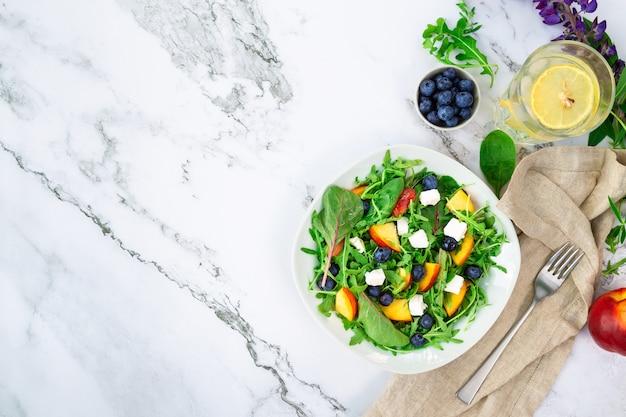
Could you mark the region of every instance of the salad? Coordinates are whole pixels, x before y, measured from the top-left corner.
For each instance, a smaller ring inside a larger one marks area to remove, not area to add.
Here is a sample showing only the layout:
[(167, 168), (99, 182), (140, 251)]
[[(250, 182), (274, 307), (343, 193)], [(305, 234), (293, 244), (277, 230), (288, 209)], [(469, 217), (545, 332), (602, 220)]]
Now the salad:
[(352, 190), (331, 185), (323, 193), (321, 210), (312, 212), (309, 233), (314, 243), (312, 248), (302, 247), (302, 251), (315, 257), (314, 277), (307, 286), (319, 300), (318, 310), (326, 316), (337, 315), (342, 321), (345, 329), (352, 332), (351, 345), (367, 341), (380, 348), (395, 353), (407, 352), (430, 346), (443, 350), (443, 343), (462, 343), (458, 336), (463, 319), (470, 326), (478, 310), (489, 303), (479, 282), (492, 268), (505, 269), (494, 261), (507, 239), (505, 234), (496, 227), (497, 217), (492, 214), (488, 206), (474, 207), (471, 197), (453, 177), (430, 171), (421, 160), (392, 159), (388, 149), (380, 166), (373, 165), (367, 177), (356, 179)]

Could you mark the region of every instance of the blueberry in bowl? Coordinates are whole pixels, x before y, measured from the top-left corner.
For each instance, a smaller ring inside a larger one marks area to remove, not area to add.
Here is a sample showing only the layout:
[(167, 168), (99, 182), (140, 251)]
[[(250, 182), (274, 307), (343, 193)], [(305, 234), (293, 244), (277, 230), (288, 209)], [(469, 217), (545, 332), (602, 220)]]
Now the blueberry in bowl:
[(476, 115), (480, 99), (480, 92), (475, 80), (468, 72), (460, 68), (448, 66), (434, 69), (425, 74), (419, 83), (416, 94), (416, 107), (419, 115), (426, 124), (437, 129), (451, 130), (460, 128), (467, 124)]

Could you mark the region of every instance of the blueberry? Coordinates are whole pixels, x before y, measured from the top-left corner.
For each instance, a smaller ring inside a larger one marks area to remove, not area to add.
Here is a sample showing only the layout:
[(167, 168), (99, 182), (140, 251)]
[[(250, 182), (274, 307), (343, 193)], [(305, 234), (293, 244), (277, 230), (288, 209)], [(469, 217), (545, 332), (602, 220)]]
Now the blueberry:
[(452, 103), (454, 98), (452, 92), (449, 90), (443, 90), (436, 94), (436, 102), (438, 106), (448, 105)]
[(438, 181), (436, 176), (432, 174), (429, 174), (422, 179), (422, 185), (424, 190), (429, 190), (437, 188), (438, 184)]
[(475, 265), (468, 265), (465, 269), (465, 276), (473, 280), (480, 278), (483, 272), (481, 268)]
[(373, 257), (376, 262), (381, 263), (387, 262), (391, 257), (392, 252), (390, 248), (386, 247), (378, 247), (374, 252)]
[(472, 113), (472, 109), (469, 107), (464, 108), (460, 109), (458, 115), (461, 120), (467, 120), (471, 117)]
[(394, 298), (391, 292), (389, 291), (383, 291), (379, 297), (379, 303), (384, 306), (388, 306), (393, 302)]
[(419, 88), (419, 92), (424, 96), (430, 97), (434, 94), (436, 89), (436, 85), (434, 81), (430, 79), (424, 79), (420, 84)]
[(433, 110), (434, 106), (432, 101), (429, 97), (423, 96), (421, 96), (419, 100), (419, 104), (418, 105), (419, 111), (423, 114), (428, 114), (429, 112)]
[(318, 279), (317, 281), (317, 285), (321, 290), (326, 291), (330, 291), (334, 289), (336, 285), (336, 281), (331, 277), (327, 276), (324, 286), (322, 286), (323, 276), (322, 274)]
[(340, 268), (338, 264), (333, 262), (333, 263), (330, 264), (329, 268), (329, 272), (332, 276), (336, 277), (339, 272)]
[(442, 75), (453, 81), (457, 79), (457, 73), (456, 69), (452, 67), (448, 67), (443, 71)]
[(459, 122), (459, 118), (457, 116), (453, 116), (453, 117), (447, 120), (445, 120), (445, 123), (446, 127), (453, 127), (457, 126)]
[(366, 200), (362, 200), (363, 209), (364, 215), (368, 213), (370, 208), (370, 206), (371, 204), (369, 199), (364, 199)]
[(426, 116), (427, 121), (435, 125), (440, 125), (441, 123), (441, 121), (437, 115), (437, 111), (435, 110), (434, 110), (429, 113)]
[(428, 330), (432, 327), (434, 323), (434, 319), (433, 318), (430, 314), (426, 313), (419, 318), (418, 324), (423, 328), (427, 330)]
[(449, 90), (453, 85), (453, 83), (448, 77), (444, 76), (441, 76), (436, 82), (436, 87), (441, 91), (445, 90)]
[(468, 79), (461, 79), (457, 85), (459, 89), (459, 91), (472, 92), (474, 88), (474, 84), (472, 80)]
[(454, 99), (455, 104), (460, 108), (468, 108), (472, 106), (474, 98), (473, 97), (471, 93), (463, 91), (459, 91), (456, 95)]
[(422, 279), (425, 275), (425, 269), (423, 265), (418, 264), (413, 266), (411, 272), (411, 276), (413, 281), (418, 281)]
[(421, 347), (425, 344), (426, 340), (423, 335), (419, 333), (416, 333), (410, 337), (410, 341), (413, 346), (417, 347)]
[(382, 290), (382, 286), (368, 286), (365, 291), (366, 291), (366, 294), (374, 298), (378, 298), (381, 294)]
[(452, 252), (453, 251), (457, 248), (458, 244), (457, 240), (452, 237), (448, 236), (444, 236), (441, 246), (442, 249), (448, 252)]
[(449, 120), (455, 116), (454, 109), (453, 107), (448, 105), (444, 105), (444, 106), (439, 107), (437, 111), (437, 115), (441, 120), (445, 122), (445, 121)]

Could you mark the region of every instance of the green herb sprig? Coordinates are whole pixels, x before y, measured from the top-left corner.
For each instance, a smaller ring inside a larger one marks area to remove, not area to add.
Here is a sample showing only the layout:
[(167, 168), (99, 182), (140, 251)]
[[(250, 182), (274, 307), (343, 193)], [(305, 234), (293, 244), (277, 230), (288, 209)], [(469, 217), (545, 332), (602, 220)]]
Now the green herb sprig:
[(483, 26), (473, 21), (475, 7), (470, 8), (464, 0), (457, 4), (460, 16), (455, 27), (451, 29), (443, 18), (438, 18), (435, 24), (429, 24), (423, 33), (423, 46), (436, 58), (442, 63), (463, 68), (482, 68), (481, 74), (489, 76), (491, 80), (490, 87), (494, 84), (495, 74), (498, 69), (497, 65), (489, 63), (486, 55), (479, 50), (476, 40), (472, 35)]
[[(615, 254), (619, 246), (623, 245), (626, 240), (626, 219), (621, 214), (621, 207), (624, 201), (623, 199), (616, 203), (609, 196), (609, 205), (615, 216), (618, 224), (612, 228), (605, 241), (606, 247), (610, 253)], [(608, 260), (607, 268), (603, 271), (603, 275), (609, 275), (618, 272), (619, 268), (626, 263), (626, 258), (623, 258), (613, 264)]]

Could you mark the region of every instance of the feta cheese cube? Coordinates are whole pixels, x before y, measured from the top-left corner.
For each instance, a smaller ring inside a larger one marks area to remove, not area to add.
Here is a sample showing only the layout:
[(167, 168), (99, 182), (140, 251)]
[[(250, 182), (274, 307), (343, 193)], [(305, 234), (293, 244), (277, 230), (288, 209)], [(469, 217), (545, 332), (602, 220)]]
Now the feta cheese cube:
[(363, 242), (361, 238), (360, 238), (356, 236), (349, 239), (350, 244), (360, 253), (364, 253), (365, 251), (365, 247)]
[(422, 228), (411, 235), (408, 239), (409, 242), (412, 247), (418, 249), (424, 248), (428, 248), (429, 244), (428, 238), (426, 233)]
[(385, 280), (385, 275), (383, 269), (379, 268), (365, 273), (365, 280), (368, 285), (373, 286), (379, 286), (383, 284)]
[(447, 283), (445, 289), (444, 287), (444, 291), (456, 294), (458, 294), (464, 282), (464, 278), (462, 276), (456, 275), (455, 275), (453, 279), (449, 282)]
[(452, 218), (444, 228), (443, 233), (447, 236), (454, 238), (458, 243), (464, 238), (467, 231), (467, 223), (462, 222), (455, 218)]
[(422, 316), (428, 306), (428, 305), (424, 303), (422, 294), (416, 294), (409, 300), (408, 305), (409, 309), (412, 316)]
[(440, 194), (438, 190), (436, 189), (430, 189), (432, 190), (427, 190), (420, 193), (420, 203), (425, 206), (433, 205), (437, 204), (440, 200)]
[(409, 231), (409, 219), (405, 217), (400, 217), (396, 222), (396, 227), (398, 235), (402, 236), (403, 235), (407, 234)]

